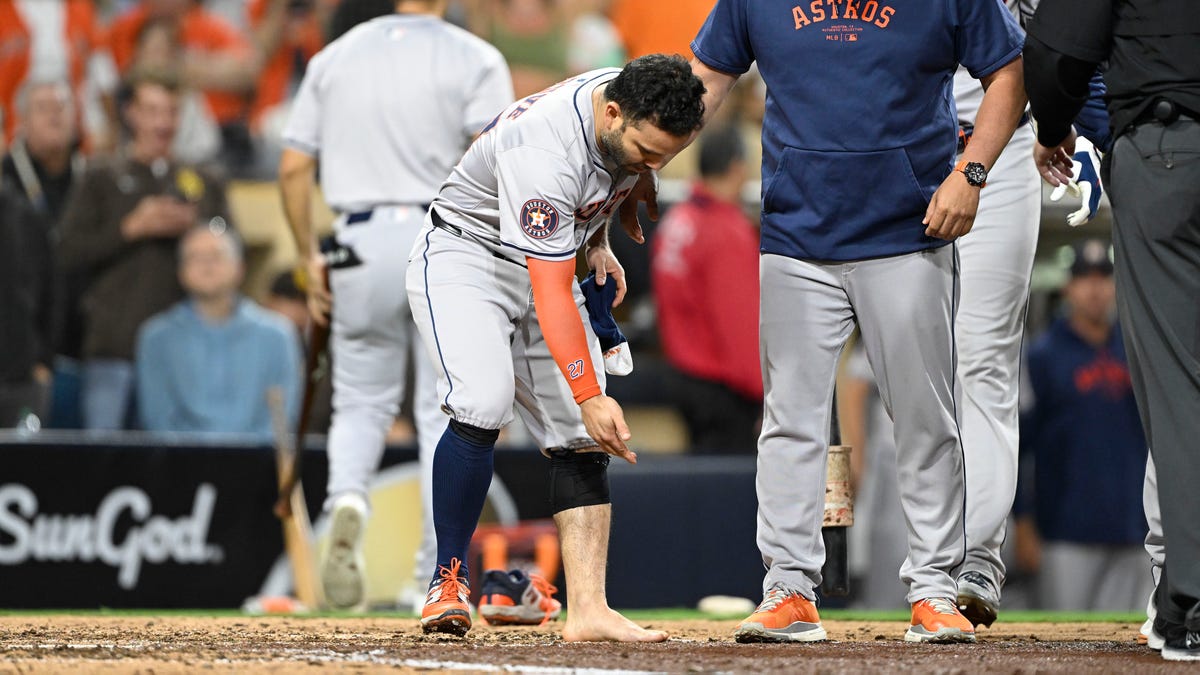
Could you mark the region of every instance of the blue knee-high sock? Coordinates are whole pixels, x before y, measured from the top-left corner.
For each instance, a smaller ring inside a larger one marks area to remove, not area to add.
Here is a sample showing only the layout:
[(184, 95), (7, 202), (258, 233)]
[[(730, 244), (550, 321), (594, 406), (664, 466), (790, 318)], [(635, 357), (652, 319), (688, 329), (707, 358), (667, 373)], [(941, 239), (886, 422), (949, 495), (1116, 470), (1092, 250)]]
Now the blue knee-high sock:
[(449, 568), (452, 557), (462, 561), (460, 576), (468, 578), (467, 554), (469, 545), (482, 511), (492, 476), (495, 436), (488, 442), (482, 439), (470, 440), (455, 431), (455, 424), (450, 424), (437, 445), (433, 463), (433, 479), (432, 496), (437, 548), (437, 568), (433, 577), (435, 581), (440, 577), (440, 567)]

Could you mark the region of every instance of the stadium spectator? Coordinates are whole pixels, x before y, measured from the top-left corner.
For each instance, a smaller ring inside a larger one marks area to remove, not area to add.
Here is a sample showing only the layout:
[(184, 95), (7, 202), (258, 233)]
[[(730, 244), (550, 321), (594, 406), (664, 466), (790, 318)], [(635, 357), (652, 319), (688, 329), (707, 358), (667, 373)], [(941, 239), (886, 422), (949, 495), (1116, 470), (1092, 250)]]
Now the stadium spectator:
[(226, 21), (207, 11), (196, 0), (142, 0), (139, 4), (115, 19), (110, 28), (110, 48), (118, 69), (123, 73), (128, 72), (135, 62), (139, 35), (147, 21), (160, 20), (175, 24), (184, 52), (183, 79), (189, 86), (204, 92), (213, 115), (223, 131), (223, 146), (243, 161), (249, 155), (249, 140), (245, 125), (248, 97), (255, 85), (262, 61), (261, 56), (246, 37)]
[(1033, 461), (1033, 485), (1023, 485), (1017, 529), (1018, 561), (1028, 568), (1039, 568), (1039, 596), (1045, 609), (1128, 611), (1140, 610), (1153, 587), (1142, 544), (1148, 528), (1142, 509), (1142, 491), (1148, 451), (1135, 402), (1122, 337), (1115, 323), (1115, 289), (1107, 244), (1090, 239), (1075, 247), (1076, 254), (1064, 292), (1067, 312), (1031, 345), (1027, 359), (1031, 397), (1026, 403), (1020, 431), (1023, 454)]
[(169, 307), (183, 296), (176, 275), (176, 245), (181, 234), (201, 219), (229, 219), (223, 184), (202, 171), (175, 162), (170, 152), (178, 123), (178, 82), (167, 76), (148, 72), (135, 76), (124, 114), (133, 136), (122, 156), (88, 168), (64, 212), (58, 252), (65, 270), (86, 270), (91, 278), (83, 299), (86, 325), (83, 348), (82, 408), (85, 428), (124, 428), (129, 413), (134, 380), (133, 354), (136, 331), (146, 318)]
[[(115, 109), (112, 98), (117, 82), (111, 59), (104, 47), (93, 4), (90, 0), (67, 0), (52, 2), (37, 0), (0, 0), (0, 68), (0, 118), (5, 143), (11, 142), (18, 128), (21, 115), (16, 105), (17, 96), (24, 83), (32, 81), (68, 81), (75, 99), (85, 103), (89, 91), (98, 91), (103, 109), (102, 122), (93, 129), (92, 145), (105, 148), (115, 141), (115, 122), (113, 113)], [(74, 113), (82, 115), (82, 104)]]
[(30, 206), (53, 228), (61, 215), (74, 180), (82, 173), (83, 158), (78, 151), (79, 142), (73, 98), (69, 84), (64, 80), (29, 81), (18, 94), (15, 105), (21, 121), (2, 163), (3, 181), (14, 187)]
[(651, 249), (651, 272), (664, 356), (677, 372), (673, 395), (688, 426), (693, 452), (755, 452), (763, 395), (758, 346), (758, 294), (759, 236), (756, 228), (741, 211), (741, 192), (746, 178), (745, 147), (738, 131), (728, 127), (701, 135), (699, 154), (699, 177), (688, 200), (670, 210), (654, 233)]
[[(277, 44), (270, 54), (259, 77), (251, 107), (250, 117), (252, 130), (259, 130), (267, 116), (277, 112), (277, 108), (291, 99), (297, 89), (307, 63), (323, 45), (321, 25), (316, 7), (310, 2), (294, 2), (289, 4), (283, 30), (279, 31)], [(262, 28), (270, 18), (269, 13), (272, 0), (249, 0), (248, 13), (251, 25)]]
[(281, 137), (291, 104), (309, 61), (323, 46), (322, 15), (325, 5), (311, 0), (302, 0), (289, 2), (284, 13), (270, 0), (250, 0), (247, 11), (250, 23), (261, 37), (261, 45), (266, 56), (250, 106), (249, 117), (249, 128), (256, 150), (254, 175), (274, 175), (284, 145)]
[(237, 30), (244, 33), (249, 30), (249, 18), (247, 14), (247, 5), (254, 0), (202, 0), (206, 10), (225, 21)]
[[(86, 161), (80, 148), (73, 97), (67, 80), (32, 81), (24, 85), (17, 98), (16, 106), (21, 118), (16, 135), (2, 164), (2, 181), (14, 188), (18, 196), (38, 215), (51, 241), (57, 238), (60, 220), (71, 189), (84, 173)], [(74, 427), (79, 425), (78, 404), (79, 375), (77, 362), (81, 354), (83, 327), (80, 298), (87, 284), (85, 273), (65, 274), (58, 270), (55, 275), (56, 298), (53, 307), (53, 352), (62, 358), (54, 358), (54, 383), (50, 418), (42, 418), (43, 426)]]
[(572, 16), (566, 4), (555, 0), (471, 0), (469, 18), (471, 31), (493, 44), (502, 53), (510, 67), (514, 92), (518, 97), (530, 95), (565, 79), (567, 72)]
[(148, 320), (139, 331), (136, 355), (139, 420), (143, 429), (154, 431), (271, 434), (272, 420), (266, 392), (272, 387), (282, 387), (289, 419), (296, 419), (300, 390), (300, 359), (295, 330), (285, 317), (264, 309), (238, 294), (245, 273), (241, 246), (234, 235), (222, 228), (203, 224), (188, 231), (179, 244), (179, 279), (189, 298)]
[(610, 0), (579, 0), (573, 4), (574, 10), (570, 25), (570, 37), (567, 56), (568, 71), (572, 73), (582, 72), (605, 67), (622, 67), (626, 61), (626, 55), (619, 33), (606, 13)]
[(0, 428), (10, 428), (22, 422), (27, 415), (33, 414), (40, 420), (45, 419), (50, 381), (53, 280), (51, 250), (46, 228), (17, 192), (8, 186), (0, 186), (0, 318), (0, 351), (4, 356), (0, 361)]
[(465, 0), (469, 29), (495, 45), (509, 62), (515, 93), (519, 96), (532, 94), (565, 79), (569, 73), (582, 72), (605, 67), (622, 67), (626, 60), (618, 31), (606, 14), (607, 0)]
[(181, 78), (184, 65), (184, 51), (177, 24), (163, 19), (153, 19), (145, 22), (139, 31), (133, 66), (135, 70), (146, 70), (172, 73), (181, 79), (179, 124), (172, 147), (172, 154), (177, 161), (192, 164), (202, 164), (213, 160), (218, 156), (222, 144), (221, 133), (205, 97)]

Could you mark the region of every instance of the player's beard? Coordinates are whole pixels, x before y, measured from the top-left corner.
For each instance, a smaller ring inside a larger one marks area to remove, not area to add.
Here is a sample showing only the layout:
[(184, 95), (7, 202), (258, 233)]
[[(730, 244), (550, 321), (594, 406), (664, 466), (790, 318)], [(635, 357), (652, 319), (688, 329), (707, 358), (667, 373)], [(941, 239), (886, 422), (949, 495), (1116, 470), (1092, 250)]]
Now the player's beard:
[(637, 166), (625, 151), (623, 144), (623, 137), (626, 127), (624, 122), (620, 128), (610, 131), (600, 132), (601, 152), (607, 156), (622, 170), (631, 171)]

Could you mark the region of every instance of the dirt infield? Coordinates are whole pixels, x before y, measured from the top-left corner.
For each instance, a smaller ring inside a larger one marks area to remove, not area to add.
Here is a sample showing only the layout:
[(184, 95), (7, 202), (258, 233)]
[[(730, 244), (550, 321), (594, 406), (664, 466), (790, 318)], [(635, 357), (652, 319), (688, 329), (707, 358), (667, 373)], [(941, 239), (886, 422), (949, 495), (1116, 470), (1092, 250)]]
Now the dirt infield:
[(477, 627), (465, 640), (421, 636), (415, 620), (395, 618), (9, 616), (0, 618), (0, 673), (134, 673), (158, 675), (195, 672), (286, 673), (351, 672), (355, 673), (452, 671), (465, 672), (603, 673), (622, 672), (799, 672), (846, 673), (917, 670), (926, 675), (941, 673), (1130, 672), (1138, 673), (1192, 671), (1186, 664), (1168, 664), (1148, 649), (1134, 644), (1137, 624), (998, 624), (994, 630), (981, 630), (979, 644), (941, 646), (904, 644), (902, 623), (825, 622), (831, 642), (805, 645), (738, 645), (731, 640), (731, 621), (659, 621), (651, 625), (671, 631), (671, 641), (654, 645), (564, 644), (554, 629)]

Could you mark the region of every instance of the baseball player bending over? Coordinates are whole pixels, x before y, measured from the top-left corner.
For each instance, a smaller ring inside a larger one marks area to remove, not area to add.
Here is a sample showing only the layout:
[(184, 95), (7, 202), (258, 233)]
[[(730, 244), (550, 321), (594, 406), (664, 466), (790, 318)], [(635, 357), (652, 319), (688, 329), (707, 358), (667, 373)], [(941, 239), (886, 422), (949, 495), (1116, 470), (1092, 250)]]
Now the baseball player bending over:
[[(302, 260), (307, 262), (309, 307), (315, 321), (325, 323), (330, 312), (334, 412), (328, 442), (329, 470), (327, 508), (331, 513), (330, 542), (320, 567), (325, 599), (334, 608), (355, 608), (365, 603), (365, 573), (361, 549), (367, 514), (368, 484), (380, 462), (386, 435), (402, 400), (409, 349), (416, 353), (414, 409), (420, 450), (424, 520), (417, 569), (432, 565), (432, 520), (429, 498), (433, 450), (445, 425), (436, 400), (434, 365), (420, 348), (403, 288), (407, 254), (416, 239), (429, 203), (470, 141), (513, 96), (508, 68), (496, 48), (440, 19), (446, 0), (399, 0), (396, 13), (364, 22), (337, 39), (311, 59), (283, 136), (287, 144), (279, 168), (286, 213)], [(318, 249), (310, 221), (310, 200), (318, 157), (324, 200), (340, 214), (334, 224), (338, 248), (327, 258)]]
[[(560, 534), (570, 610), (562, 636), (569, 641), (663, 641), (667, 634), (640, 628), (606, 606), (605, 571), (611, 510), (606, 472), (610, 454), (635, 464), (636, 456), (625, 444), (631, 437), (618, 402), (604, 395), (603, 359), (575, 275), (576, 251), (585, 244), (588, 266), (619, 285), (616, 303), (623, 297), (623, 270), (607, 245), (607, 222), (624, 199), (647, 191), (656, 170), (683, 147), (701, 123), (703, 86), (682, 58), (651, 55), (632, 61), (623, 70), (602, 69), (572, 78), (510, 105), (489, 125), (450, 174), (433, 203), (408, 265), (407, 286), (415, 321), (437, 367), (440, 404), (451, 419), (435, 454), (433, 492), (438, 564), (421, 620), (425, 631), (464, 635), (469, 629), (467, 547), (478, 521), (493, 471), (493, 450), (499, 429), (511, 419), (514, 400), (526, 426), (551, 460), (551, 500)], [(625, 227), (640, 239), (633, 222)]]

